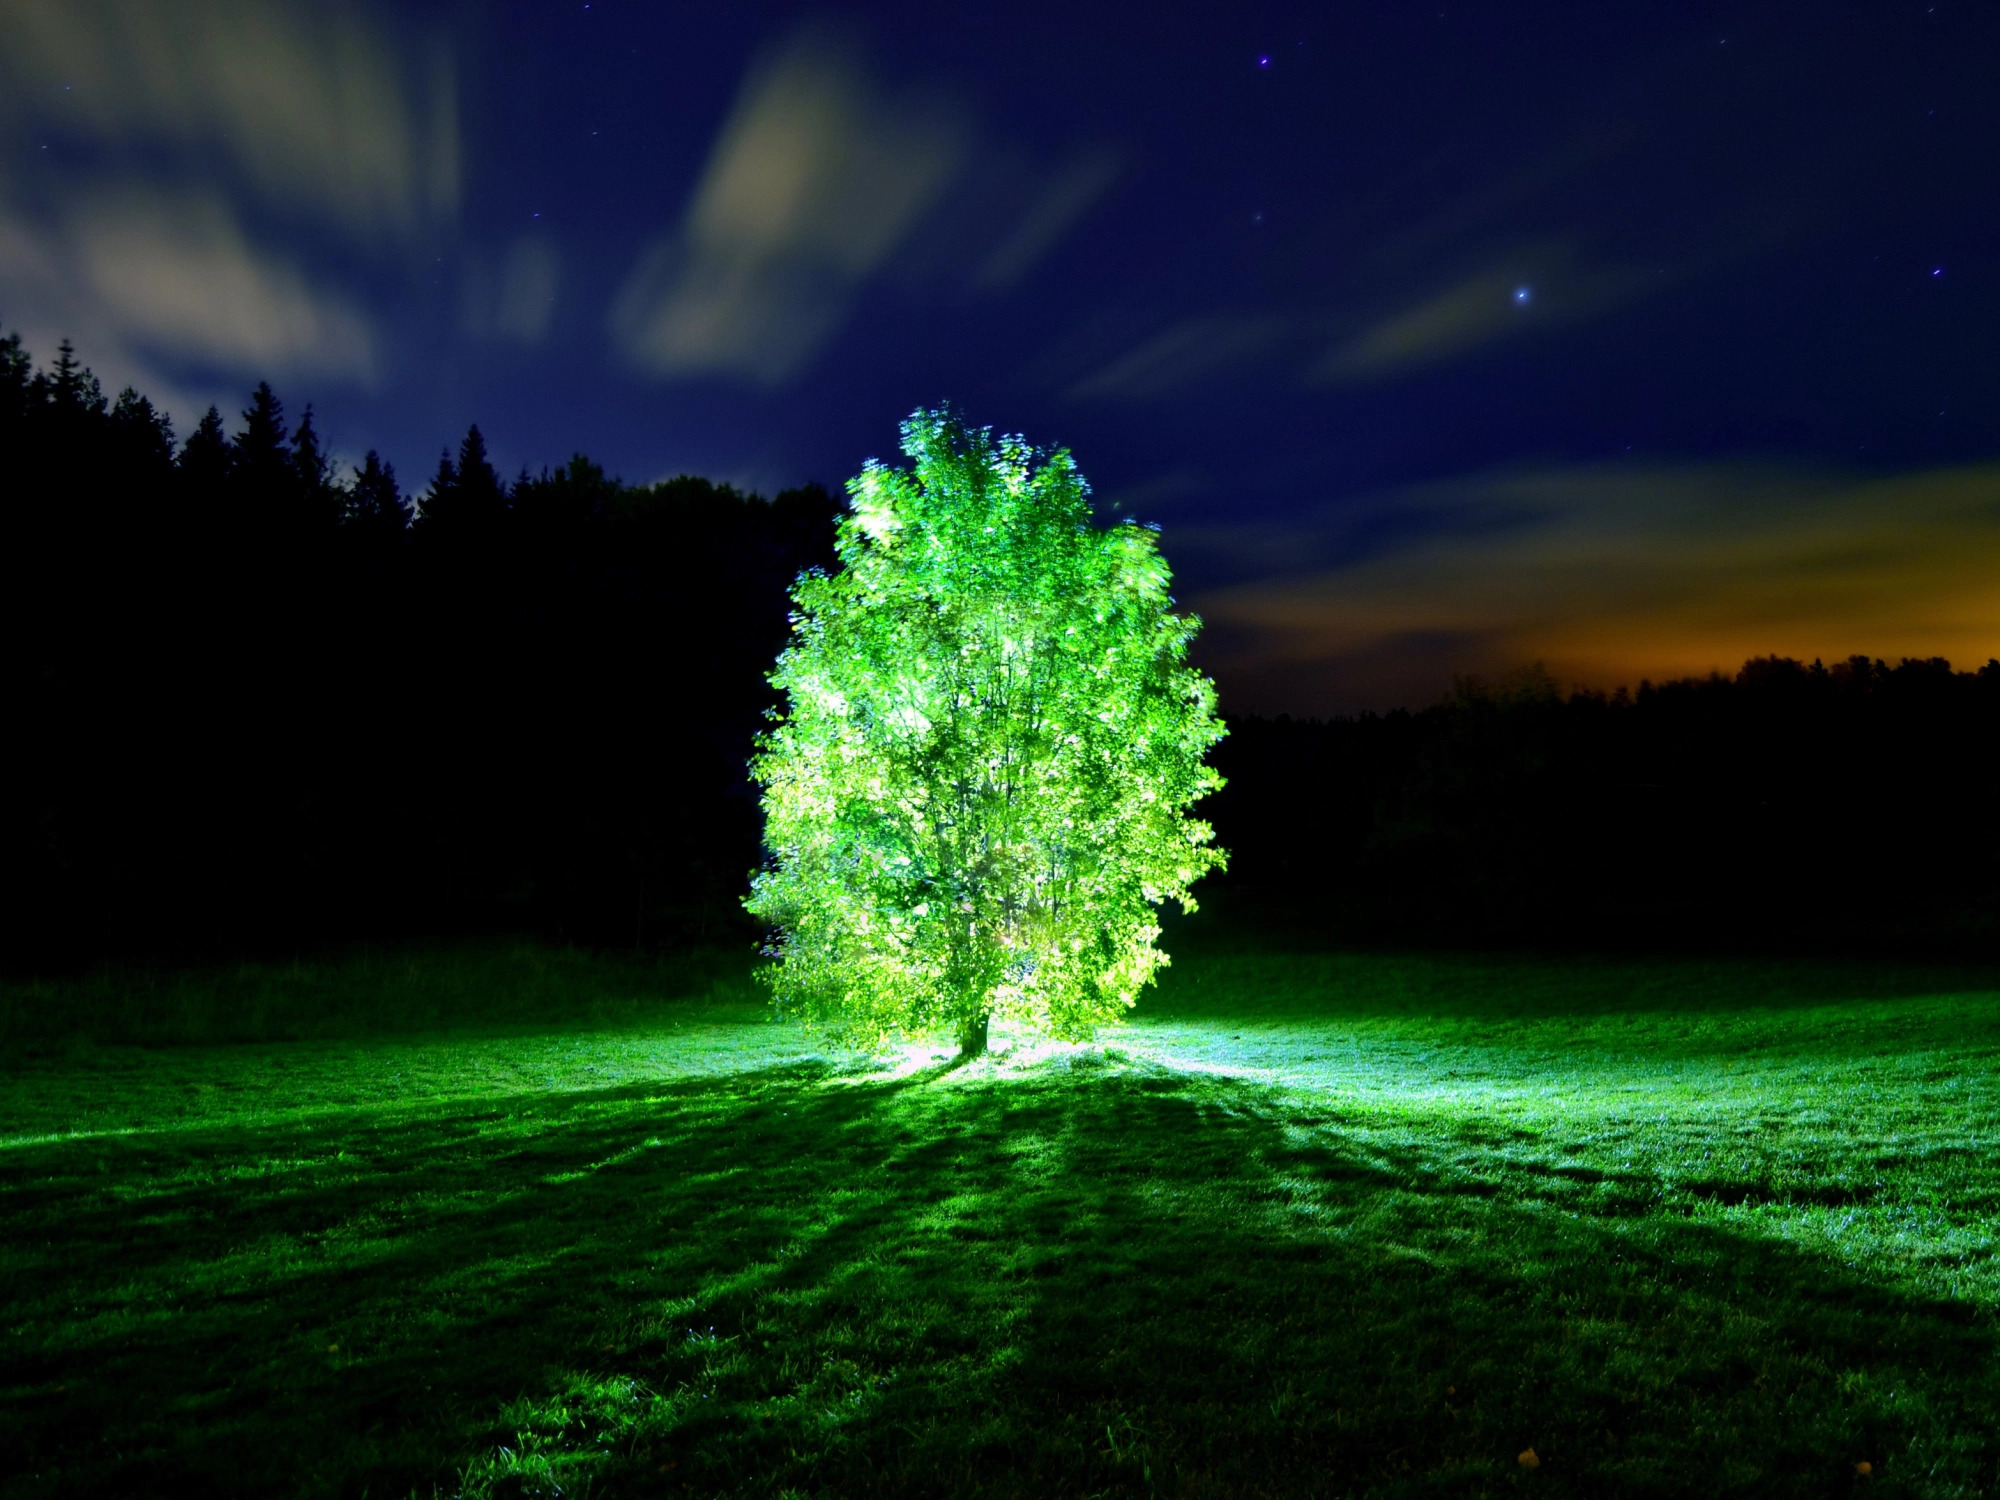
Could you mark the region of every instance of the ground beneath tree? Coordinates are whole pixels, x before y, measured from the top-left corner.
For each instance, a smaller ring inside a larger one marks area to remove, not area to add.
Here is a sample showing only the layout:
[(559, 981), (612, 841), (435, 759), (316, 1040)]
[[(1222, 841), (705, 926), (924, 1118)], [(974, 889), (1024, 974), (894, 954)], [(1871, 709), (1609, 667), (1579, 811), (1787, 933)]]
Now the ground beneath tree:
[(995, 1034), (992, 1056), (955, 1066), (950, 1042), (869, 1061), (820, 1052), (727, 988), (597, 1030), (169, 1049), (90, 1048), (12, 1064), (0, 1095), (0, 1259), (6, 1289), (0, 1415), (14, 1493), (733, 1494), (1802, 1494), (1982, 1495), (2000, 1490), (2000, 1261), (2000, 996), (1987, 975), (1878, 967), (1357, 956), (1250, 950), (1185, 954), (1132, 1026), (1081, 1049)]

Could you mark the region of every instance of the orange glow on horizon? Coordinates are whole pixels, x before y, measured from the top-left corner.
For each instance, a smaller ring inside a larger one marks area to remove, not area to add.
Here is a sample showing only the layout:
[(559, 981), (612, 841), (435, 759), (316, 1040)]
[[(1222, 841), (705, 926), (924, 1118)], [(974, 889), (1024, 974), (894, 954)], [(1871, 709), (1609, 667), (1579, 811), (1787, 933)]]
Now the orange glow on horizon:
[[(1979, 465), (1876, 478), (1814, 476), (1743, 466), (1665, 468), (1614, 466), (1520, 473), (1406, 494), (1396, 504), (1436, 510), (1435, 530), (1391, 555), (1237, 584), (1190, 601), (1222, 637), (1205, 661), (1224, 683), (1239, 682), (1256, 707), (1276, 709), (1289, 681), (1315, 700), (1293, 711), (1433, 702), (1455, 673), (1493, 673), (1538, 661), (1562, 684), (1606, 688), (1739, 669), (1748, 658), (1944, 657), (1965, 670), (2000, 655), (2000, 465)], [(1207, 535), (1195, 543), (1253, 545), (1262, 556), (1311, 555), (1303, 526), (1292, 537)]]

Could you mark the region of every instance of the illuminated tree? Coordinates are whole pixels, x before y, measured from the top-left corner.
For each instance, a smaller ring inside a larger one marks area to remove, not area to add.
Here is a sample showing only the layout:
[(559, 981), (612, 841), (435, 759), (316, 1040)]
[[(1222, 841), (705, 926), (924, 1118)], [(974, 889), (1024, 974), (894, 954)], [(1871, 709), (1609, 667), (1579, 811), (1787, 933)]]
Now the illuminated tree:
[(838, 521), (839, 573), (804, 573), (794, 587), (794, 637), (770, 676), (789, 701), (752, 763), (763, 792), (768, 860), (745, 904), (775, 929), (769, 977), (780, 1005), (863, 1045), (907, 1036), (954, 1034), (965, 1056), (983, 1052), (992, 1017), (1071, 1041), (1123, 1015), (1167, 956), (1157, 948), (1157, 905), (1170, 898), (1191, 912), (1190, 884), (1226, 859), (1189, 806), (1222, 783), (1202, 757), (1223, 735), (1210, 682), (1183, 659), (1199, 620), (1172, 611), (1167, 567), (1148, 527), (1092, 524), (1087, 486), (1066, 450), (1040, 454), (1021, 440), (967, 427), (947, 411), (918, 411), (901, 427), (908, 471), (870, 461), (849, 487), (850, 511)]

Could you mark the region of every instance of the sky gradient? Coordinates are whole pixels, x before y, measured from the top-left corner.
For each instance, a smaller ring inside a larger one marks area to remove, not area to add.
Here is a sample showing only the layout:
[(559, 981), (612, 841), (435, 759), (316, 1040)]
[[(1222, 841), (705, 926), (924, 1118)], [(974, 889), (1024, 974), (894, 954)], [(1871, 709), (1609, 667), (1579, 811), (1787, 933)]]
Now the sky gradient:
[(166, 405), (184, 435), (211, 400), (232, 416), (264, 377), (348, 459), (378, 447), (414, 489), (472, 420), (508, 472), (587, 453), (634, 482), (690, 471), (765, 491), (852, 476), (914, 406), (948, 399), (972, 419), (1073, 450), (1106, 512), (1157, 522), (1226, 709), (1326, 713), (1432, 702), (1454, 677), (1542, 661), (1561, 682), (1601, 686), (1735, 667), (1752, 654), (1945, 656), (1968, 668), (2000, 651), (2000, 9), (1974, 3), (1254, 6), (691, 6), (604, 0), (482, 6), (0, 0), (0, 319), (46, 361), (66, 334), (112, 389), (130, 381)]

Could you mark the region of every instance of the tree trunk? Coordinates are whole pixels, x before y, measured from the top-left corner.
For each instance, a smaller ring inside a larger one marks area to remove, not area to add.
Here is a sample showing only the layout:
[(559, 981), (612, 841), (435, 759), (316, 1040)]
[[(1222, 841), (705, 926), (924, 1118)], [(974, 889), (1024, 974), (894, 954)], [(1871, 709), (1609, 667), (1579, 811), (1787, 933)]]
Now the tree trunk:
[(989, 1014), (983, 1012), (975, 1018), (969, 1018), (962, 1023), (959, 1034), (960, 1059), (968, 1060), (983, 1055), (987, 1050), (988, 1040)]

